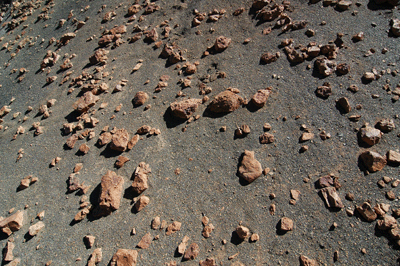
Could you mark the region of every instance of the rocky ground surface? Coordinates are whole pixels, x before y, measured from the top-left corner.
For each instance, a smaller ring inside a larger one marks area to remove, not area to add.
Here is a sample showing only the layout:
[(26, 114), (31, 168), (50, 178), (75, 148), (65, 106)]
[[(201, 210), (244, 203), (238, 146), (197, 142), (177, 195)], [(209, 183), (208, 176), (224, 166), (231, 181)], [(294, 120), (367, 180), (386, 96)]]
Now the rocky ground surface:
[(20, 0), (2, 4), (0, 38), (0, 245), (3, 249), (2, 265), (368, 265), (397, 265), (400, 245), (399, 136), (399, 55), (400, 17), (397, 0), (313, 1), (234, 0), (230, 1), (161, 0), (105, 1)]

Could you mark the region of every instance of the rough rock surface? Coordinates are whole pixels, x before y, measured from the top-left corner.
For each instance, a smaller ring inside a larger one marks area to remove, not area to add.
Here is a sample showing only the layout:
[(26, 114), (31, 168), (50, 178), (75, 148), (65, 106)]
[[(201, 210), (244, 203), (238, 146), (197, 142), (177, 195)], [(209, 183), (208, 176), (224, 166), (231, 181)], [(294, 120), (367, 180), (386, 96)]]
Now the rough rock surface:
[(99, 97), (95, 95), (90, 91), (88, 91), (74, 103), (73, 107), (77, 112), (82, 113), (88, 111), (90, 108), (91, 107), (95, 105), (95, 104), (99, 99)]
[(17, 212), (10, 216), (0, 221), (0, 228), (5, 229), (3, 228), (7, 228), (11, 230), (12, 232), (20, 230), (20, 229), (23, 225), (24, 219), (24, 212), (22, 211), (17, 211)]
[(293, 220), (289, 219), (291, 218), (284, 217), (282, 219), (281, 217), (280, 224), (280, 230), (285, 231), (292, 231), (293, 229), (294, 223), (293, 225)]
[(34, 224), (29, 227), (29, 234), (30, 236), (34, 236), (38, 234), (45, 226), (45, 224), (41, 221), (38, 222)]
[(132, 186), (133, 190), (136, 194), (140, 194), (144, 192), (148, 187), (148, 174), (151, 173), (151, 169), (148, 164), (144, 163), (146, 162), (141, 162), (137, 168), (135, 169), (134, 176), (134, 181), (133, 179)]
[(243, 240), (244, 240), (251, 236), (249, 235), (251, 234), (249, 229), (246, 227), (242, 226), (238, 226), (235, 231), (239, 238)]
[(360, 159), (361, 159), (363, 163), (367, 168), (370, 172), (374, 172), (382, 170), (387, 163), (387, 162), (386, 158), (382, 156), (378, 153), (373, 151), (365, 151), (360, 155)]
[(232, 91), (227, 90), (223, 92), (222, 92), (215, 96), (214, 100), (209, 104), (208, 109), (213, 112), (218, 113), (226, 113), (231, 112), (239, 108), (244, 102), (243, 98), (232, 92)]
[(251, 151), (245, 150), (241, 161), (239, 165), (238, 171), (238, 175), (249, 183), (251, 183), (255, 180), (262, 175), (262, 170), (263, 170), (261, 165), (260, 162), (255, 159), (254, 151)]
[(170, 107), (174, 116), (184, 119), (189, 119), (190, 117), (196, 110), (201, 103), (203, 101), (200, 99), (185, 99), (187, 100), (180, 101), (176, 101), (172, 103), (171, 103)]
[(91, 255), (88, 261), (87, 266), (94, 266), (101, 262), (102, 258), (102, 248), (96, 248)]
[(138, 212), (139, 212), (143, 209), (148, 205), (150, 201), (149, 197), (145, 196), (141, 196), (136, 202), (134, 206), (134, 207), (137, 213)]
[(152, 241), (152, 237), (150, 233), (146, 233), (142, 238), (140, 241), (137, 245), (137, 247), (142, 248), (140, 249), (145, 249), (149, 248)]
[(137, 263), (138, 253), (136, 250), (126, 249), (118, 249), (116, 253), (113, 256), (110, 263), (110, 266), (136, 266)]
[(132, 101), (132, 102), (134, 106), (138, 106), (142, 105), (147, 101), (149, 97), (147, 93), (142, 91), (140, 91), (136, 93)]
[(186, 250), (184, 256), (183, 255), (184, 260), (194, 260), (198, 255), (200, 251), (200, 250), (199, 246), (195, 243), (192, 243)]
[(360, 129), (359, 133), (361, 140), (368, 144), (368, 145), (372, 146), (378, 143), (379, 143), (380, 140), (383, 134), (379, 129), (374, 128), (370, 126), (365, 126)]
[(321, 192), (327, 206), (327, 207), (332, 208), (343, 208), (344, 206), (339, 196), (336, 191), (336, 188), (334, 187), (326, 187), (321, 189)]
[(221, 52), (228, 48), (231, 42), (231, 39), (223, 36), (219, 36), (216, 40), (214, 44), (214, 50), (217, 52)]
[(359, 206), (356, 207), (356, 209), (360, 214), (366, 221), (371, 222), (377, 219), (377, 215), (374, 210), (368, 202), (365, 202)]
[(99, 199), (99, 207), (101, 208), (105, 215), (109, 214), (113, 211), (119, 209), (122, 195), (123, 191), (123, 187), (124, 181), (122, 177), (117, 175), (114, 171), (108, 171), (101, 179), (101, 191)]
[(130, 137), (128, 131), (125, 129), (119, 129), (113, 134), (111, 143), (110, 144), (110, 148), (117, 151), (125, 151), (127, 148), (128, 143), (130, 139)]
[(267, 101), (270, 94), (271, 94), (272, 88), (273, 87), (268, 87), (268, 88), (260, 90), (258, 90), (256, 94), (254, 94), (251, 100), (252, 103), (259, 108), (263, 107)]

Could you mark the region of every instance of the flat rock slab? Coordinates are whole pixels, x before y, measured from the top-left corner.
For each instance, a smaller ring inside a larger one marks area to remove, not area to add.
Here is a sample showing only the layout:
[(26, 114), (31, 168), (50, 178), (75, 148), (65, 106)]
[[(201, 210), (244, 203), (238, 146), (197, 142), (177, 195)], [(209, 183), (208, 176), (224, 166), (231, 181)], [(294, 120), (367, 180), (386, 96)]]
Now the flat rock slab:
[(106, 215), (110, 214), (112, 211), (116, 210), (120, 207), (120, 203), (123, 191), (123, 187), (124, 181), (122, 177), (117, 175), (114, 171), (108, 171), (101, 179), (101, 191), (99, 199), (99, 207), (104, 211)]

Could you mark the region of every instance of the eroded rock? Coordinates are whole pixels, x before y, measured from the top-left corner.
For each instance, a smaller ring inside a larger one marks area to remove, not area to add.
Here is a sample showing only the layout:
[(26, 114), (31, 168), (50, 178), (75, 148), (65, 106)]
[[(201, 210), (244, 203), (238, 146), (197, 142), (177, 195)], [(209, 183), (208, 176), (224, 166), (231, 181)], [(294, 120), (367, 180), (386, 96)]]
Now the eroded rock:
[(96, 248), (91, 255), (88, 261), (88, 262), (87, 266), (94, 266), (101, 262), (102, 258), (102, 249), (100, 248)]
[(74, 103), (73, 107), (77, 112), (82, 113), (88, 111), (91, 107), (95, 105), (95, 104), (99, 99), (99, 97), (95, 95), (90, 91), (88, 91), (82, 96)]
[(126, 150), (130, 137), (128, 131), (125, 129), (118, 129), (112, 136), (112, 140), (110, 144), (110, 147), (112, 150), (121, 151), (121, 152)]
[(235, 231), (239, 238), (243, 240), (247, 239), (251, 235), (250, 230), (246, 227), (242, 226), (238, 226), (235, 230)]
[(222, 52), (226, 49), (227, 49), (231, 42), (231, 39), (223, 36), (219, 36), (216, 40), (213, 47), (216, 52)]
[(132, 186), (133, 190), (136, 194), (140, 194), (144, 192), (148, 187), (148, 174), (152, 173), (151, 172), (151, 169), (148, 164), (144, 162), (140, 162), (138, 167), (135, 170), (134, 175), (134, 179), (132, 183)]
[(166, 230), (166, 235), (168, 236), (176, 232), (181, 230), (182, 223), (175, 221), (173, 222), (169, 225), (168, 226)]
[(292, 219), (286, 217), (282, 217), (280, 221), (280, 230), (285, 231), (292, 231), (294, 226), (293, 220), (290, 220)]
[(359, 157), (363, 163), (367, 168), (370, 172), (374, 172), (382, 170), (387, 163), (387, 162), (386, 158), (382, 156), (378, 153), (373, 151), (364, 151)]
[(356, 207), (356, 209), (360, 214), (366, 221), (371, 222), (377, 219), (377, 215), (374, 210), (368, 202), (365, 202), (359, 206)]
[(110, 266), (136, 266), (137, 262), (138, 253), (136, 250), (126, 249), (118, 249), (116, 253), (113, 256), (110, 263)]
[(334, 187), (326, 187), (321, 189), (321, 193), (324, 200), (328, 208), (343, 208), (344, 206), (339, 196), (336, 191), (336, 188)]
[(256, 94), (254, 94), (251, 100), (251, 101), (256, 107), (260, 108), (264, 106), (267, 101), (270, 94), (271, 94), (272, 88), (273, 87), (268, 87), (268, 88), (260, 90), (258, 90)]
[(140, 249), (145, 249), (149, 248), (152, 241), (152, 237), (150, 233), (146, 233), (142, 238), (140, 241), (137, 245), (137, 247), (142, 248)]
[(147, 93), (142, 91), (140, 91), (136, 93), (132, 101), (132, 102), (134, 106), (138, 106), (142, 105), (147, 101), (149, 97)]
[(238, 175), (249, 183), (250, 183), (257, 179), (262, 173), (262, 168), (260, 162), (255, 159), (254, 151), (251, 151), (245, 150), (243, 154), (243, 156), (238, 169)]
[(141, 196), (136, 202), (134, 206), (134, 207), (137, 213), (138, 212), (139, 212), (143, 209), (148, 205), (150, 201), (149, 197), (145, 196)]
[(194, 260), (198, 255), (200, 251), (200, 250), (199, 246), (195, 243), (192, 243), (186, 250), (183, 258), (185, 259), (183, 260)]
[(101, 179), (101, 191), (99, 199), (99, 206), (106, 216), (112, 212), (120, 208), (120, 203), (123, 191), (123, 187), (124, 181), (122, 177), (117, 175), (114, 171), (108, 171)]
[(202, 100), (200, 99), (185, 99), (187, 100), (180, 101), (176, 101), (172, 103), (171, 103), (170, 107), (174, 116), (184, 119), (189, 119), (191, 115), (195, 112), (198, 107), (202, 102)]
[(208, 109), (213, 112), (218, 113), (226, 113), (231, 112), (239, 108), (244, 102), (243, 98), (229, 90), (225, 90), (227, 91), (222, 92), (215, 96), (213, 101), (209, 104)]

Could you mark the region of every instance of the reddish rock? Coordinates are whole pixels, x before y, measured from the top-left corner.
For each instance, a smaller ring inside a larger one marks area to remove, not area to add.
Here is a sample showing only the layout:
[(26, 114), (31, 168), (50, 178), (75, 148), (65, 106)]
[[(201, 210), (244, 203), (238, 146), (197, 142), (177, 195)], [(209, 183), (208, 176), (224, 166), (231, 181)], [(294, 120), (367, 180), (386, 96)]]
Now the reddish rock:
[(116, 253), (113, 256), (110, 263), (110, 266), (136, 266), (137, 262), (138, 253), (136, 250), (126, 249), (118, 249)]
[(259, 140), (261, 144), (269, 144), (274, 142), (275, 141), (274, 137), (275, 136), (269, 133), (266, 132), (264, 133), (263, 134), (259, 136)]
[(99, 97), (95, 95), (90, 91), (88, 91), (82, 96), (74, 103), (73, 107), (77, 112), (82, 113), (88, 111), (90, 108), (91, 107), (95, 105), (95, 104), (99, 99)]
[(200, 99), (185, 99), (187, 100), (180, 101), (176, 101), (172, 103), (171, 103), (170, 107), (174, 116), (184, 119), (189, 119), (191, 115), (195, 112), (198, 107), (202, 102), (202, 100)]
[(188, 236), (184, 236), (184, 237), (181, 242), (178, 246), (177, 250), (178, 254), (183, 255), (185, 251), (187, 246), (187, 242), (188, 242), (190, 238)]
[(138, 106), (142, 105), (147, 101), (149, 97), (147, 93), (142, 91), (140, 91), (136, 93), (132, 101), (134, 106)]
[(385, 158), (386, 157), (381, 156), (379, 153), (371, 151), (365, 151), (360, 155), (360, 159), (370, 172), (374, 172), (382, 170), (384, 166), (385, 166), (387, 162)]
[(16, 213), (0, 221), (0, 228), (4, 230), (5, 228), (11, 230), (12, 232), (20, 230), (20, 229), (23, 225), (24, 219), (24, 213), (21, 211), (17, 211)]
[(362, 127), (360, 128), (359, 135), (362, 141), (371, 146), (376, 144), (379, 143), (380, 140), (383, 134), (380, 130), (367, 125), (368, 126)]
[(378, 121), (375, 126), (377, 128), (383, 132), (386, 133), (391, 132), (394, 128), (395, 130), (395, 125), (393, 119), (382, 119)]
[(150, 233), (146, 233), (148, 234), (145, 234), (137, 245), (137, 247), (142, 248), (140, 249), (145, 249), (149, 248), (152, 241), (152, 237)]
[(144, 40), (148, 42), (154, 42), (158, 40), (158, 34), (155, 28), (154, 28), (151, 30), (143, 32), (145, 33), (145, 37)]
[(38, 221), (38, 222), (30, 226), (28, 231), (29, 235), (33, 237), (34, 236), (38, 234), (45, 226), (45, 225), (42, 221)]
[(68, 183), (68, 192), (73, 192), (79, 189), (80, 188), (79, 179), (76, 175), (77, 174), (72, 173), (68, 178), (67, 185)]
[(125, 25), (118, 25), (120, 26), (116, 26), (111, 29), (106, 33), (114, 35), (119, 34), (123, 34), (127, 32), (127, 29)]
[(333, 61), (329, 60), (326, 58), (320, 58), (315, 61), (315, 65), (317, 68), (319, 73), (325, 77), (330, 75), (336, 71), (336, 63)]
[(199, 246), (195, 243), (192, 243), (186, 250), (183, 258), (185, 259), (183, 260), (194, 260), (198, 255), (200, 251), (200, 250)]
[(95, 236), (90, 235), (86, 235), (84, 238), (85, 245), (89, 248), (91, 248), (94, 244), (95, 240)]
[(206, 225), (205, 225), (202, 231), (202, 236), (206, 238), (209, 238), (210, 237), (212, 232), (214, 229), (214, 228), (213, 224), (208, 224)]
[(256, 160), (254, 155), (254, 151), (250, 151), (246, 150), (243, 154), (243, 156), (239, 166), (238, 171), (239, 176), (245, 180), (249, 183), (253, 182), (255, 180), (260, 176), (262, 175), (262, 168), (260, 163)]
[(186, 66), (185, 72), (187, 75), (191, 75), (197, 72), (197, 68), (196, 64), (187, 63)]
[(121, 37), (120, 35), (106, 34), (107, 35), (103, 35), (98, 42), (99, 47), (104, 47), (113, 42), (114, 42)]
[(247, 239), (251, 235), (250, 230), (246, 227), (242, 226), (238, 226), (235, 230), (235, 231), (239, 238), (243, 240)]
[(158, 230), (160, 227), (161, 223), (160, 216), (159, 218), (158, 216), (154, 218), (151, 223), (151, 228), (154, 230)]
[(11, 108), (8, 107), (10, 106), (3, 106), (0, 110), (0, 118), (4, 117), (6, 115), (11, 112)]
[(86, 207), (84, 208), (77, 213), (74, 218), (74, 221), (77, 222), (81, 221), (90, 213), (91, 207)]
[(87, 266), (94, 266), (101, 262), (102, 258), (102, 249), (100, 248), (96, 248), (91, 255), (88, 261)]
[(305, 142), (309, 140), (312, 140), (314, 138), (314, 134), (309, 132), (304, 132), (299, 139), (299, 142)]
[(377, 215), (371, 206), (368, 202), (365, 202), (361, 205), (356, 207), (356, 209), (360, 214), (366, 221), (371, 222), (377, 219)]
[(168, 226), (166, 230), (166, 235), (168, 236), (176, 232), (181, 230), (182, 223), (175, 221), (173, 222), (169, 225)]
[(144, 192), (148, 187), (148, 174), (151, 173), (151, 169), (148, 164), (144, 162), (140, 162), (138, 167), (135, 170), (134, 175), (134, 179), (132, 183), (132, 186), (133, 190), (136, 194), (140, 194)]
[(83, 143), (79, 148), (79, 151), (84, 154), (87, 154), (89, 152), (90, 148), (87, 144)]
[(332, 90), (331, 85), (327, 82), (322, 85), (324, 86), (319, 86), (315, 92), (317, 96), (323, 99), (327, 99), (328, 97), (332, 95)]
[(339, 107), (346, 113), (349, 113), (351, 111), (351, 107), (349, 101), (346, 97), (343, 97), (339, 98), (336, 102)]
[(136, 134), (132, 137), (132, 139), (128, 142), (127, 147), (127, 149), (130, 150), (136, 145), (140, 138), (140, 136)]
[(209, 104), (208, 109), (213, 112), (218, 113), (226, 113), (231, 112), (239, 108), (244, 102), (243, 98), (241, 97), (229, 90), (227, 90), (222, 92), (215, 96), (213, 101)]
[(280, 55), (279, 52), (278, 52), (274, 54), (273, 54), (269, 52), (262, 54), (262, 55), (260, 59), (262, 63), (269, 64), (273, 62), (277, 61), (277, 59), (278, 59)]
[(400, 165), (400, 153), (397, 152), (392, 150), (389, 150), (387, 153), (387, 162), (392, 165)]
[(121, 151), (125, 151), (127, 147), (130, 137), (128, 131), (125, 129), (119, 129), (113, 134), (111, 144), (110, 142), (110, 147), (112, 150)]
[(338, 74), (343, 75), (344, 75), (348, 74), (350, 70), (350, 66), (348, 64), (344, 63), (341, 63), (337, 65), (337, 69), (336, 69), (338, 73)]
[(293, 222), (290, 218), (284, 217), (282, 219), (281, 217), (280, 224), (280, 230), (285, 231), (291, 231), (293, 230), (293, 226), (294, 226)]
[(216, 40), (214, 46), (213, 46), (215, 51), (217, 52), (221, 52), (225, 50), (230, 45), (231, 41), (231, 39), (223, 36), (219, 36)]
[(60, 44), (64, 45), (68, 44), (70, 40), (76, 37), (76, 34), (71, 32), (69, 33), (67, 33), (63, 34), (61, 38), (60, 39)]
[(378, 229), (383, 230), (388, 230), (398, 227), (396, 219), (393, 216), (386, 214), (382, 216), (384, 217), (383, 218), (377, 221), (377, 225)]
[(263, 107), (267, 101), (270, 94), (271, 94), (272, 88), (273, 87), (268, 87), (268, 88), (260, 90), (258, 90), (256, 94), (254, 94), (251, 100), (252, 103), (259, 108)]
[(99, 49), (89, 58), (90, 64), (94, 65), (97, 64), (105, 64), (108, 58), (107, 55), (110, 52), (104, 49)]
[(123, 187), (124, 181), (122, 177), (117, 175), (114, 171), (107, 171), (106, 175), (101, 178), (101, 191), (99, 199), (99, 206), (106, 215), (110, 214), (113, 211), (119, 209), (122, 195), (123, 191)]
[(117, 168), (121, 168), (126, 162), (130, 161), (130, 159), (124, 156), (119, 156), (116, 162), (115, 161), (115, 165)]
[(8, 239), (6, 246), (3, 250), (3, 261), (6, 262), (12, 261), (14, 258), (13, 253), (14, 247), (15, 249), (15, 244), (9, 240)]
[(299, 258), (300, 266), (318, 266), (319, 264), (316, 260), (308, 258), (308, 257), (301, 255)]
[(134, 15), (140, 11), (141, 10), (141, 6), (139, 4), (135, 4), (131, 6), (128, 9), (128, 16), (130, 16)]
[(136, 212), (140, 212), (143, 209), (149, 204), (150, 200), (147, 196), (141, 196), (136, 202), (134, 206), (134, 207), (136, 211)]
[(321, 193), (323, 197), (328, 208), (343, 208), (344, 206), (339, 196), (336, 191), (336, 188), (334, 187), (326, 187), (321, 189)]
[(101, 146), (105, 145), (111, 142), (112, 138), (112, 134), (109, 132), (105, 132), (103, 133), (99, 136), (98, 143)]
[(214, 258), (207, 258), (206, 260), (202, 260), (199, 262), (199, 266), (217, 266), (216, 262)]

